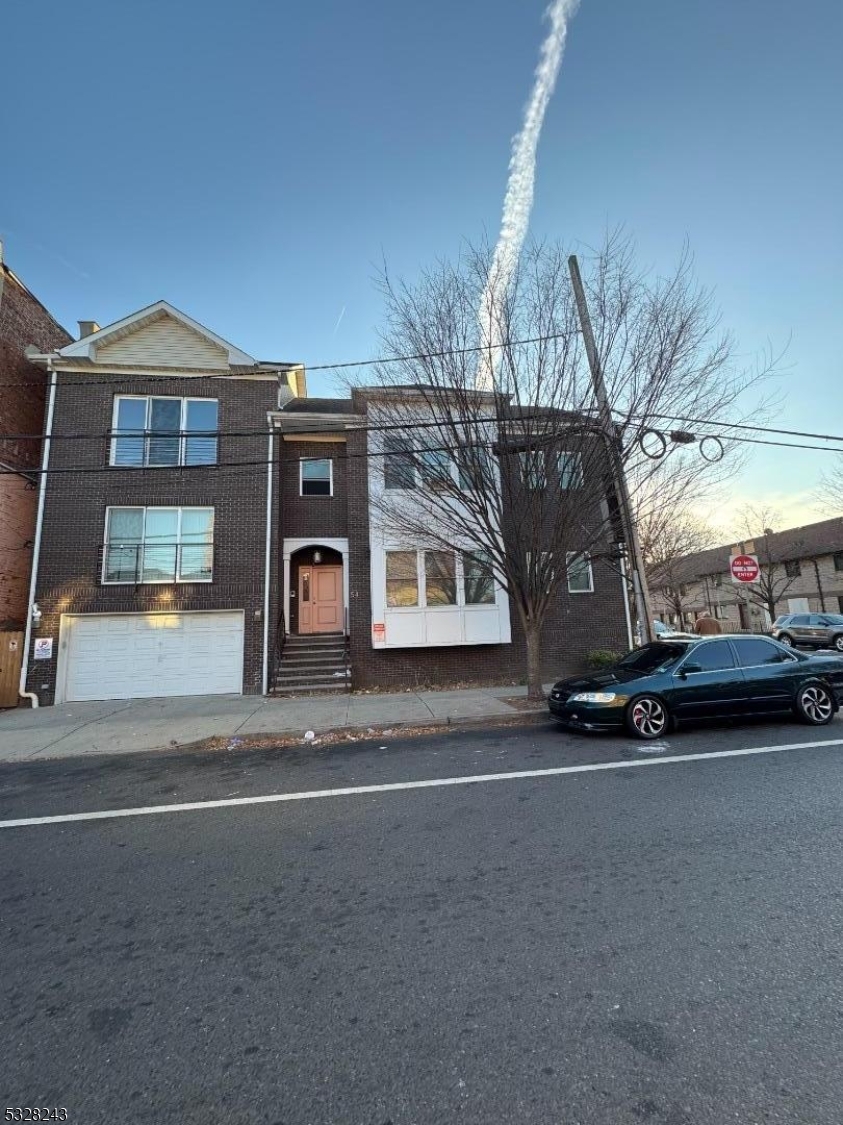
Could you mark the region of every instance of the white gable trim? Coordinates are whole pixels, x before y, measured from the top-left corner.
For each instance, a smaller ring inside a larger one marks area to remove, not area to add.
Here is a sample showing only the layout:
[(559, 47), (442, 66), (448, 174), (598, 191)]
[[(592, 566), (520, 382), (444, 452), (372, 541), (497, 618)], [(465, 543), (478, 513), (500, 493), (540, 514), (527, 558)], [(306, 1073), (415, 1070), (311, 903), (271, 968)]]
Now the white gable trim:
[(69, 358), (80, 357), (95, 359), (97, 348), (116, 335), (127, 335), (126, 329), (134, 328), (140, 329), (145, 322), (155, 319), (162, 314), (167, 315), (224, 350), (227, 354), (229, 364), (240, 366), (255, 366), (257, 362), (255, 358), (234, 346), (167, 302), (161, 300), (134, 313), (86, 337), (59, 350), (58, 355)]

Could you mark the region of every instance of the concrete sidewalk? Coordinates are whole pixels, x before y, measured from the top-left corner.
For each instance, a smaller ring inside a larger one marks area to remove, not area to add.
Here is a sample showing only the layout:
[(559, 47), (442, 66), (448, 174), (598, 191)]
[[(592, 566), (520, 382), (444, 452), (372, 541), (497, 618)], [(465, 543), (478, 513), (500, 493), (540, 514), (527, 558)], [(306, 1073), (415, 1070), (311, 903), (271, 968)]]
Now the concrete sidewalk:
[(397, 726), (434, 724), (469, 720), (510, 718), (524, 712), (504, 699), (526, 696), (526, 688), (509, 686), (448, 691), (271, 698), (243, 696), (182, 697), (78, 703), (35, 709), (21, 708), (0, 713), (0, 761), (15, 762), (61, 758), (95, 754), (116, 754), (168, 749), (214, 737), (241, 738), (260, 735), (303, 736), (308, 729), (320, 734), (340, 728), (381, 729)]

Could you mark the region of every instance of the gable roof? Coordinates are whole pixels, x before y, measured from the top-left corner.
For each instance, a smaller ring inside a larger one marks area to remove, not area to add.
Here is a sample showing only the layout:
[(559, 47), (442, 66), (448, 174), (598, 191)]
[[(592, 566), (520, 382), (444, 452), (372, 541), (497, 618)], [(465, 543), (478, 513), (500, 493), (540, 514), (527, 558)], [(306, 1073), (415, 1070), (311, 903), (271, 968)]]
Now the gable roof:
[(98, 347), (132, 334), (145, 326), (165, 316), (169, 317), (201, 336), (226, 352), (229, 364), (233, 366), (254, 367), (257, 362), (255, 358), (236, 347), (164, 300), (161, 300), (60, 349), (58, 353), (62, 357), (80, 359), (94, 359)]

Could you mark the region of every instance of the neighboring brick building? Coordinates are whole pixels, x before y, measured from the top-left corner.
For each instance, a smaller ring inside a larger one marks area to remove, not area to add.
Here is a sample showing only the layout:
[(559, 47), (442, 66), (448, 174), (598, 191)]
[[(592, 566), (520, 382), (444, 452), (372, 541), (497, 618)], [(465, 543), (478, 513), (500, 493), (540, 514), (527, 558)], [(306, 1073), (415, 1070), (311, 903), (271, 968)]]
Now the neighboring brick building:
[[(54, 407), (36, 596), (41, 618), (28, 640), (28, 687), (43, 702), (150, 695), (312, 690), (350, 686), (395, 688), (463, 682), (513, 682), (524, 674), (524, 640), (507, 596), (490, 572), (473, 574), (462, 553), (451, 553), (452, 574), (438, 584), (428, 571), (430, 546), (381, 543), (372, 517), (374, 492), (387, 487), (385, 457), (367, 429), (377, 393), (360, 391), (346, 399), (308, 399), (301, 365), (258, 362), (162, 301), (59, 350), (38, 359), (50, 371)], [(578, 671), (590, 649), (624, 647), (625, 611), (621, 578), (605, 552), (595, 551), (576, 581), (569, 575), (545, 624), (542, 660), (547, 677)], [(395, 561), (406, 570), (400, 598), (393, 597)]]
[(732, 545), (725, 545), (688, 556), (673, 566), (675, 581), (670, 585), (660, 584), (656, 578), (652, 584), (651, 595), (654, 613), (664, 622), (689, 625), (703, 610), (713, 614), (730, 630), (762, 630), (770, 625), (770, 613), (751, 597), (747, 589), (732, 582), (729, 567), (730, 556), (739, 551), (757, 555), (766, 587), (774, 597), (776, 614), (824, 612), (843, 613), (843, 518), (837, 517)]
[[(43, 429), (46, 379), (44, 371), (27, 360), (26, 349), (47, 350), (65, 345), (72, 339), (14, 273), (3, 263), (3, 248), (0, 242), (0, 434), (40, 435)], [(0, 629), (22, 629), (25, 620), (37, 505), (37, 470), (41, 451), (40, 440), (11, 440), (0, 438), (0, 610)]]

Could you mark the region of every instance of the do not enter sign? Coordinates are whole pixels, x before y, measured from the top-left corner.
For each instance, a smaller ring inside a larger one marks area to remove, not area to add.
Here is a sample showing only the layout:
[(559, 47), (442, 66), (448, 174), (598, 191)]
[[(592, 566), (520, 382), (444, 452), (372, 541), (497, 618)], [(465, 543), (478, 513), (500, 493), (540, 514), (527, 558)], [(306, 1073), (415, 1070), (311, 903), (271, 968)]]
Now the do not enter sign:
[(760, 569), (756, 555), (740, 554), (731, 558), (730, 563), (731, 576), (733, 581), (740, 584), (748, 584), (757, 582), (760, 577)]

